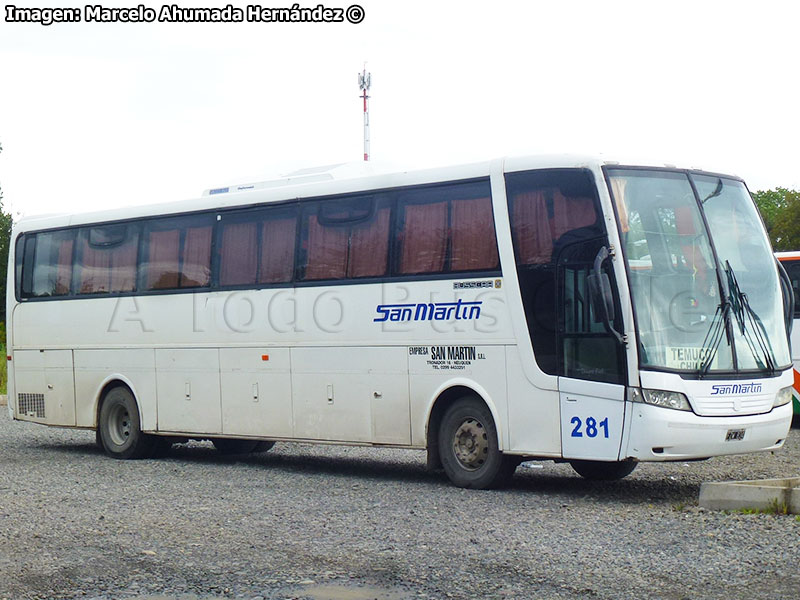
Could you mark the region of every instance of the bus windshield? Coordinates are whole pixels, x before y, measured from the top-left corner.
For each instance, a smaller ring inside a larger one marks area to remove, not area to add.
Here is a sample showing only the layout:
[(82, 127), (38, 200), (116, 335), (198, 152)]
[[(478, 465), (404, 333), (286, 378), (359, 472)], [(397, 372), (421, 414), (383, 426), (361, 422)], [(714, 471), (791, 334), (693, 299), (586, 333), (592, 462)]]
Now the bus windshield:
[(637, 326), (641, 367), (694, 373), (698, 375), (744, 372), (773, 373), (790, 365), (790, 358), (783, 316), (780, 281), (768, 241), (756, 209), (744, 184), (736, 179), (680, 171), (620, 168), (608, 170), (609, 183), (617, 207)]

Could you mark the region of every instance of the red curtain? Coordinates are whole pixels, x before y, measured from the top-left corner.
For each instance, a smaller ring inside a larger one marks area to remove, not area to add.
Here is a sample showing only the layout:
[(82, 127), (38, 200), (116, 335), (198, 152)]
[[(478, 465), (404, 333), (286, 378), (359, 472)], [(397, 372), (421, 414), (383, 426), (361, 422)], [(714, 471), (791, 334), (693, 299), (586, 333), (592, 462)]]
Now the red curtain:
[(104, 292), (110, 291), (110, 285), (109, 276), (111, 260), (110, 253), (105, 249), (99, 248), (97, 249), (90, 246), (86, 237), (82, 235), (81, 244), (81, 248), (82, 252), (81, 257), (79, 287), (79, 293), (86, 294)]
[(129, 240), (106, 251), (111, 254), (110, 292), (124, 292), (136, 290), (136, 273), (138, 246), (138, 235), (136, 236), (128, 236)]
[(562, 195), (559, 190), (555, 190), (553, 196), (554, 224), (554, 235), (556, 239), (568, 231), (592, 225), (596, 222), (597, 217), (593, 200), (586, 197), (569, 197)]
[(220, 285), (235, 285), (254, 284), (256, 280), (258, 250), (257, 243), (257, 223), (236, 223), (224, 225), (222, 236), (222, 243), (220, 269)]
[(191, 287), (201, 287), (209, 285), (211, 269), (211, 251), (212, 227), (210, 226), (188, 228), (185, 235), (180, 287), (184, 288)]
[(290, 282), (293, 276), (294, 268), (295, 239), (296, 233), (296, 217), (287, 217), (267, 220), (262, 223), (261, 265), (258, 279), (258, 283), (273, 283)]
[(349, 226), (325, 226), (319, 223), (317, 215), (313, 214), (308, 216), (307, 264), (305, 274), (305, 280), (339, 279), (344, 278), (346, 270)]
[(399, 272), (405, 274), (441, 272), (444, 267), (447, 244), (447, 201), (422, 204), (409, 204), (402, 207), (404, 211), (404, 225), (402, 233), (401, 250)]
[(148, 249), (148, 261), (145, 267), (147, 271), (146, 280), (147, 289), (163, 289), (176, 288), (178, 283), (180, 231), (176, 229), (164, 231), (153, 231), (149, 232)]
[(511, 215), (513, 238), (517, 264), (523, 265), (538, 264), (545, 264), (550, 262), (553, 248), (553, 237), (550, 226), (546, 203), (546, 198), (544, 190), (536, 190), (521, 193), (513, 197), (512, 211)]
[(136, 264), (138, 245), (138, 236), (127, 235), (128, 240), (120, 244), (109, 247), (94, 247), (89, 244), (86, 236), (82, 236), (81, 244), (82, 252), (78, 292), (83, 294), (134, 291), (136, 281)]
[(493, 219), (491, 199), (487, 197), (465, 200), (452, 201), (451, 229), (452, 233), (452, 256), (450, 270), (455, 271), (482, 270), (498, 267), (498, 254)]
[(383, 207), (376, 211), (372, 219), (365, 223), (354, 225), (350, 233), (350, 246), (347, 271), (347, 276), (353, 278), (385, 275), (387, 270), (390, 216), (390, 207)]
[(58, 249), (56, 278), (54, 290), (54, 295), (67, 295), (70, 291), (72, 275), (73, 254), (74, 238), (62, 239)]

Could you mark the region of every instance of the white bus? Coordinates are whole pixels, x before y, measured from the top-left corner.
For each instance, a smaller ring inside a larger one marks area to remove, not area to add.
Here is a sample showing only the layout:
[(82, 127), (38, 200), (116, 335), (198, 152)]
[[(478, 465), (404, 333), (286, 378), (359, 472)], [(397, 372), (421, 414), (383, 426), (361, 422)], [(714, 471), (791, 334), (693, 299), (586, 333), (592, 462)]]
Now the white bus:
[(776, 256), (785, 270), (793, 291), (794, 297), (793, 315), (794, 323), (791, 333), (791, 349), (794, 379), (793, 386), (793, 411), (796, 419), (800, 421), (800, 370), (800, 325), (800, 251), (787, 251), (785, 252), (776, 252)]
[(22, 219), (14, 228), (8, 285), (9, 410), (15, 419), (55, 426), (94, 429), (105, 451), (114, 458), (147, 458), (176, 439), (210, 439), (223, 453), (266, 450), (277, 440), (418, 448), (459, 487), (487, 488), (503, 483), (523, 459), (567, 460), (583, 477), (613, 479), (627, 476), (639, 461), (675, 461), (780, 448), (791, 422), (791, 364), (787, 334), (786, 297), (766, 234), (744, 183), (735, 177), (675, 168), (622, 164), (581, 157), (513, 158), (447, 169), (342, 178), (330, 172), (279, 181), (210, 190), (192, 201), (74, 215)]

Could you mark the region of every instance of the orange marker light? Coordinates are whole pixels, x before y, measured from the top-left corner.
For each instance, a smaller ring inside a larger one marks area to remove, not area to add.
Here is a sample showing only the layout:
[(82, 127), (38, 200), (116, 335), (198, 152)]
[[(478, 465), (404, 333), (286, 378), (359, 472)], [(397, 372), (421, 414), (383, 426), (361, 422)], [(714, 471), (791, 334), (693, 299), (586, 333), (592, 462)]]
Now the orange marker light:
[(269, 359), (269, 355), (267, 354), (265, 354), (261, 356), (263, 362), (264, 361), (268, 361)]

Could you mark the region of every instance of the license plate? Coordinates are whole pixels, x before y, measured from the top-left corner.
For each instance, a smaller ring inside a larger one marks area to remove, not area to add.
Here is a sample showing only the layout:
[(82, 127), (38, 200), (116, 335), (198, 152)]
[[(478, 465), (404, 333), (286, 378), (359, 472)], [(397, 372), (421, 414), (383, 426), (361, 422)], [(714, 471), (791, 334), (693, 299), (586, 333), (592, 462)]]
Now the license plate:
[(745, 433), (745, 429), (733, 429), (727, 431), (726, 437), (726, 441), (740, 441), (744, 439)]

